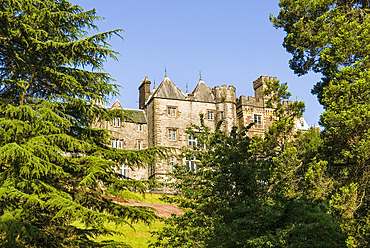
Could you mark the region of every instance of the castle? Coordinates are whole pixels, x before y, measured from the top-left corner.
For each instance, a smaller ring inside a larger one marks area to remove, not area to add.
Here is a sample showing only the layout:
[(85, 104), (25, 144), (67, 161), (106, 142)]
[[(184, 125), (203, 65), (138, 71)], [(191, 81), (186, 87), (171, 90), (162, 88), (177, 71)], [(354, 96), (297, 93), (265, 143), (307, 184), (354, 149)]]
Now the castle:
[[(255, 97), (241, 95), (238, 99), (236, 95), (236, 88), (232, 85), (223, 85), (209, 88), (201, 78), (192, 93), (183, 93), (166, 75), (158, 88), (151, 88), (151, 82), (145, 77), (139, 87), (139, 109), (131, 109), (123, 108), (118, 100), (108, 109), (122, 109), (132, 114), (135, 120), (131, 122), (127, 121), (122, 121), (118, 118), (109, 123), (102, 124), (99, 126), (112, 131), (113, 138), (111, 142), (112, 147), (119, 149), (138, 150), (156, 146), (173, 147), (178, 148), (191, 147), (196, 141), (192, 136), (185, 133), (186, 129), (192, 124), (200, 125), (200, 113), (204, 113), (204, 122), (211, 130), (215, 129), (218, 122), (223, 118), (223, 123), (221, 127), (223, 131), (230, 132), (233, 126), (240, 128), (254, 122), (255, 124), (249, 131), (248, 136), (258, 135), (263, 136), (264, 133), (273, 122), (271, 118), (274, 110), (265, 106), (267, 100), (262, 91), (266, 87), (264, 83), (266, 79), (271, 81), (277, 78), (262, 76), (253, 82), (253, 86), (255, 93)], [(196, 161), (178, 161), (179, 158), (172, 157), (165, 161), (161, 161), (156, 164), (145, 169), (132, 169), (123, 165), (120, 172), (128, 178), (137, 179), (150, 179), (163, 177), (167, 171), (172, 170), (174, 164), (185, 163), (190, 169), (195, 167)], [(304, 119), (296, 120), (296, 129), (307, 130), (308, 126)], [(289, 104), (288, 100), (283, 104)]]

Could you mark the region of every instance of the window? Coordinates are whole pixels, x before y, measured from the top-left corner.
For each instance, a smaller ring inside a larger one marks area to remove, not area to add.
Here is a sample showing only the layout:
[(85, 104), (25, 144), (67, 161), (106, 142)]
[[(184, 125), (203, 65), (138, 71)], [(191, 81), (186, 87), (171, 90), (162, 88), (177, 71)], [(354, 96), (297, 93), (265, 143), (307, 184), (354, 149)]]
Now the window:
[(185, 158), (186, 169), (188, 170), (192, 170), (193, 172), (197, 172), (197, 166), (196, 159), (193, 155), (192, 157), (189, 158), (191, 159)]
[(137, 146), (138, 150), (141, 150), (142, 148), (142, 141), (137, 141)]
[(196, 146), (197, 142), (195, 137), (191, 135), (188, 135), (188, 145), (191, 146)]
[(220, 113), (220, 119), (223, 119), (224, 117), (224, 112), (222, 110)]
[(168, 116), (170, 116), (175, 117), (176, 115), (176, 107), (169, 107), (168, 106), (167, 111)]
[(113, 121), (113, 127), (120, 127), (120, 118), (114, 118)]
[(207, 113), (208, 120), (214, 120), (214, 116), (213, 112), (208, 112), (208, 115)]
[(130, 176), (130, 168), (128, 166), (122, 165), (121, 168), (121, 175), (122, 175), (127, 178), (131, 177)]
[(174, 159), (175, 161), (174, 157), (171, 157), (170, 159), (171, 171), (174, 170)]
[(115, 148), (122, 149), (122, 141), (120, 140), (112, 140), (111, 143), (112, 143), (112, 147)]
[(254, 118), (255, 128), (262, 128), (262, 116), (260, 115), (254, 115)]
[(143, 130), (143, 124), (137, 124), (136, 127), (136, 131), (138, 131), (142, 132)]
[(176, 134), (177, 130), (175, 129), (168, 129), (168, 140), (171, 141), (176, 141)]

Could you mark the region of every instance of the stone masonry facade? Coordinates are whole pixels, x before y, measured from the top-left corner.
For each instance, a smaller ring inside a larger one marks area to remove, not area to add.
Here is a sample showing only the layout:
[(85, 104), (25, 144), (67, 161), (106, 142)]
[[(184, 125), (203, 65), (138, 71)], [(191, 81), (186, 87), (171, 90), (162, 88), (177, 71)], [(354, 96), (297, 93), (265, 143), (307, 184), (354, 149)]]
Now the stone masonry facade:
[[(236, 97), (236, 88), (232, 85), (222, 85), (211, 88), (207, 86), (201, 78), (192, 93), (184, 93), (166, 76), (158, 87), (151, 89), (151, 82), (145, 77), (139, 87), (139, 109), (126, 109), (122, 107), (118, 100), (110, 107), (104, 107), (110, 109), (121, 109), (134, 116), (133, 121), (124, 121), (116, 119), (109, 123), (100, 123), (96, 126), (112, 131), (112, 146), (118, 149), (135, 150), (158, 146), (181, 148), (190, 148), (195, 140), (184, 131), (192, 124), (200, 125), (200, 113), (204, 114), (205, 123), (211, 130), (215, 129), (218, 122), (223, 119), (222, 130), (230, 132), (233, 126), (237, 126), (239, 130), (253, 122), (256, 124), (249, 130), (248, 136), (258, 135), (263, 136), (264, 133), (273, 122), (271, 118), (274, 109), (265, 107), (267, 98), (261, 93), (265, 86), (265, 79), (272, 81), (277, 78), (262, 76), (253, 82), (255, 96), (247, 98), (243, 95)], [(167, 171), (173, 170), (173, 164), (185, 163), (188, 167), (192, 167), (195, 162), (191, 161), (179, 161), (175, 156), (165, 161), (160, 161), (146, 169), (134, 169), (123, 166), (119, 172), (132, 179), (151, 179), (164, 177)], [(307, 130), (308, 126), (304, 119), (296, 120), (296, 129)], [(290, 104), (287, 100), (284, 104)]]

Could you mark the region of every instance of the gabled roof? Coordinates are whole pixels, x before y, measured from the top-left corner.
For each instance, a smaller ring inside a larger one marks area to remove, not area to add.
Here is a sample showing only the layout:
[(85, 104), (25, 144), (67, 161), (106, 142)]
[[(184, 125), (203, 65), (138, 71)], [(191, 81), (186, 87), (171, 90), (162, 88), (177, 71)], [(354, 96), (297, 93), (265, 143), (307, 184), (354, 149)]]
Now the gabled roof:
[(109, 110), (116, 109), (123, 109), (123, 108), (118, 99), (116, 99), (116, 100), (112, 106)]
[(195, 88), (192, 93), (193, 94), (194, 94), (195, 101), (210, 102), (215, 102), (215, 98), (212, 92), (212, 89), (209, 87), (200, 79), (200, 80)]
[(123, 108), (119, 101), (118, 102), (118, 98), (113, 105), (108, 109), (111, 110), (116, 109), (120, 109), (126, 112), (128, 116), (126, 121), (129, 122), (134, 122), (142, 124), (146, 124), (147, 122), (147, 121), (144, 110), (138, 109), (133, 109)]
[(307, 123), (303, 117), (301, 118), (296, 120), (295, 123), (296, 121), (296, 126), (298, 130), (306, 131), (310, 128), (309, 127)]
[(172, 99), (185, 100), (185, 96), (183, 92), (166, 76), (165, 77), (161, 83), (150, 98), (154, 97), (158, 97)]

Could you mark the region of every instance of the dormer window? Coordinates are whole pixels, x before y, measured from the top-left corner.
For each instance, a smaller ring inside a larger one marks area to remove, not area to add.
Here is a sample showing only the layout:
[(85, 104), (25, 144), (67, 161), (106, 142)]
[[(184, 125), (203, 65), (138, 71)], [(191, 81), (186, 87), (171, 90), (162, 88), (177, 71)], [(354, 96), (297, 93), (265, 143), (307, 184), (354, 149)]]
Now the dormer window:
[(120, 118), (114, 118), (113, 121), (113, 127), (120, 127)]
[(136, 127), (136, 131), (138, 131), (142, 132), (143, 130), (143, 124), (137, 124)]

